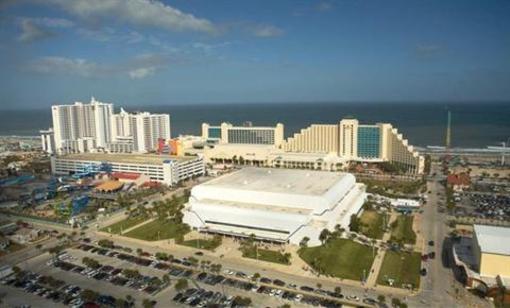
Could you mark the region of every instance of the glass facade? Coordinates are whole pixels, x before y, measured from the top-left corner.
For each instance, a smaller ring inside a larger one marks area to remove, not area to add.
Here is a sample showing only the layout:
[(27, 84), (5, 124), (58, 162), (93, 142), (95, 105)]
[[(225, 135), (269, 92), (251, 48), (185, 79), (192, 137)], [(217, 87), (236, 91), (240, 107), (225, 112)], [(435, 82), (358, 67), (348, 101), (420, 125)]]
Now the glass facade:
[(357, 140), (358, 138), (358, 143), (357, 147), (358, 157), (367, 158), (379, 158), (380, 154), (380, 132), (379, 127), (375, 126), (358, 126), (358, 133)]
[(209, 127), (208, 130), (208, 135), (209, 139), (221, 139), (221, 128), (219, 127)]
[(274, 144), (274, 129), (228, 129), (228, 143), (239, 144)]

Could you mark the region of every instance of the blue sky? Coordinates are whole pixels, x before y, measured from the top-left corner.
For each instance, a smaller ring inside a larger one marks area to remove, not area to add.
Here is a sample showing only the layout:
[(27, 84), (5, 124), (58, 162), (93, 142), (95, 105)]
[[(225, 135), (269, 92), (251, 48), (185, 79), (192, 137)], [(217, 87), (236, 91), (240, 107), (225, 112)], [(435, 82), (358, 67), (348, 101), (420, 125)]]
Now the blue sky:
[(305, 102), (324, 101), (357, 102), (399, 101), (406, 102), (429, 101), (510, 101), (510, 1), (473, 0), (405, 1), (349, 0), (342, 1), (196, 0), (161, 1), (135, 0), (5, 0), (0, 2), (0, 87), (2, 93), (0, 108), (37, 107), (88, 99), (92, 95), (101, 100), (126, 105), (256, 102)]

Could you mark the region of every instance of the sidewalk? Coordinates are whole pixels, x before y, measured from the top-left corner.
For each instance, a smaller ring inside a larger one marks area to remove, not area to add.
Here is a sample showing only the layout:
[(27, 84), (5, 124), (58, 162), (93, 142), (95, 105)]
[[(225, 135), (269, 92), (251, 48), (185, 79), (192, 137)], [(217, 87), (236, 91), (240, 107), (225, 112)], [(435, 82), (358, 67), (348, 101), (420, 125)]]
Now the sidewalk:
[[(377, 286), (377, 278), (385, 256), (386, 250), (382, 248), (379, 248), (376, 256), (373, 263), (368, 277), (366, 281), (366, 287), (371, 288)], [(391, 237), (391, 227), (389, 230), (383, 234), (382, 242), (388, 242)], [(390, 226), (397, 218), (397, 214), (392, 211), (389, 221), (388, 225)]]

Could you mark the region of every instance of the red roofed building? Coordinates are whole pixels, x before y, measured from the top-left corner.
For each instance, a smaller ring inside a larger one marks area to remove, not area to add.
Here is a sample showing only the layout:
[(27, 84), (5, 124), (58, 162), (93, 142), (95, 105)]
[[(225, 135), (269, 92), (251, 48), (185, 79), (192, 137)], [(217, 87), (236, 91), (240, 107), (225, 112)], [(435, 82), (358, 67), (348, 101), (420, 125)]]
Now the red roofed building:
[(458, 174), (449, 174), (447, 178), (447, 184), (453, 188), (453, 190), (457, 191), (461, 191), (465, 189), (470, 188), (469, 187), (471, 183), (470, 176), (466, 173), (462, 173)]
[(120, 182), (129, 184), (134, 183), (137, 187), (141, 185), (145, 182), (150, 180), (151, 179), (147, 176), (140, 173), (128, 172), (112, 172), (111, 177), (116, 179)]

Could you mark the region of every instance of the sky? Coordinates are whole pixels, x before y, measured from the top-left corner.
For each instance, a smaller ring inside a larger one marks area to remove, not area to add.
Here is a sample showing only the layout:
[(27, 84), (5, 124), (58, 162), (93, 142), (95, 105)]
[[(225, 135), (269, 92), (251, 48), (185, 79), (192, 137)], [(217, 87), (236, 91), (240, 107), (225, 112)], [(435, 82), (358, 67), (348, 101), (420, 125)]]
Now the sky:
[(405, 0), (401, 1), (355, 0), (300, 1), (296, 0), (175, 0), (0, 0), (0, 109), (33, 108), (77, 101), (88, 101), (92, 95), (99, 100), (122, 105), (145, 105), (279, 102), (460, 102), (510, 101), (510, 1), (474, 0)]

